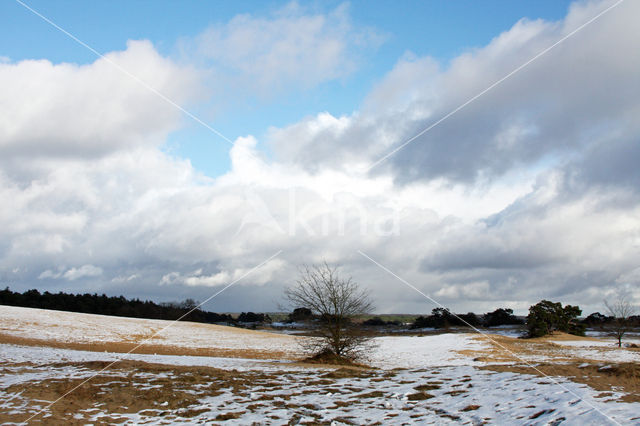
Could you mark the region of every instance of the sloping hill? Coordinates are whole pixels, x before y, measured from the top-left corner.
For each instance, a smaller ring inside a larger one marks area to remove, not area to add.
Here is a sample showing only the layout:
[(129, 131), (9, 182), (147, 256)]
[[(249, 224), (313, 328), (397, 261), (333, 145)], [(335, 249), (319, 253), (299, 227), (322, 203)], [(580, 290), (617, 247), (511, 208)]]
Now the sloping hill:
[(221, 356), (255, 358), (279, 358), (292, 359), (299, 356), (296, 336), (283, 335), (210, 324), (118, 317), (48, 310), (0, 305), (0, 343), (13, 343), (27, 345), (47, 346), (98, 351), (119, 352), (150, 353)]

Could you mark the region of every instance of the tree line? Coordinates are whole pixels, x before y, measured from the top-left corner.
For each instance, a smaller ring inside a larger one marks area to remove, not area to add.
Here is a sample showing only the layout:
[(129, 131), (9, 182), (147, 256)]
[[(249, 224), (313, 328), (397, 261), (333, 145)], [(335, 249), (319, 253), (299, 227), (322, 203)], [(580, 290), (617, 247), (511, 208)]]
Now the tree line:
[(45, 292), (41, 293), (37, 289), (28, 290), (22, 293), (11, 291), (8, 286), (4, 290), (0, 290), (0, 304), (4, 305), (35, 308), (84, 313), (126, 317), (169, 320), (176, 320), (184, 316), (183, 320), (188, 321), (207, 323), (224, 323), (233, 325), (244, 322), (260, 322), (271, 321), (267, 314), (256, 314), (252, 312), (242, 313), (236, 319), (229, 314), (223, 314), (201, 310), (197, 307), (198, 303), (190, 298), (180, 302), (157, 303), (147, 300), (143, 301), (137, 298), (133, 299), (128, 299), (123, 296), (110, 296), (94, 294), (70, 294), (62, 292), (56, 293)]
[(432, 310), (431, 315), (423, 316), (418, 317), (410, 327), (414, 329), (425, 328), (447, 328), (453, 326), (491, 327), (505, 325), (519, 325), (525, 322), (513, 314), (513, 310), (508, 308), (499, 308), (492, 312), (479, 316), (472, 312), (464, 314), (453, 314), (447, 308), (439, 307)]

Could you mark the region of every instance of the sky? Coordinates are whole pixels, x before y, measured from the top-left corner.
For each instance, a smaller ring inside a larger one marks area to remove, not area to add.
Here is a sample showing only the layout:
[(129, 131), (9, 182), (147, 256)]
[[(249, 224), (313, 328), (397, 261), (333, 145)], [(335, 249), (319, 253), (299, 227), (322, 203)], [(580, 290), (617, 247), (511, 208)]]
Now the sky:
[(542, 298), (581, 306), (586, 313), (604, 310), (603, 299), (623, 296), (640, 303), (640, 200), (639, 196), (640, 30), (634, 22), (640, 3), (630, 0), (567, 1), (291, 2), (139, 2), (15, 1), (0, 2), (0, 284), (18, 290), (93, 292), (164, 301), (192, 298), (206, 302), (203, 308), (221, 312), (280, 310), (283, 288), (294, 284), (301, 265), (327, 262), (369, 290), (379, 313), (428, 313), (439, 303), (457, 312), (484, 312), (507, 306), (521, 314)]

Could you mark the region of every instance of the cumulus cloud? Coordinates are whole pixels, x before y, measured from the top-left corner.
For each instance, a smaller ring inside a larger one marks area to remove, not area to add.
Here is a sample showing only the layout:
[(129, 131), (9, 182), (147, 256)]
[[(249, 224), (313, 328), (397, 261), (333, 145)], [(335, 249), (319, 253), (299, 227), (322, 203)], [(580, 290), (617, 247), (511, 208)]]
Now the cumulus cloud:
[[(558, 163), (634, 135), (640, 89), (637, 73), (640, 68), (640, 58), (628, 54), (640, 48), (637, 28), (632, 17), (639, 12), (637, 3), (630, 2), (620, 5), (408, 145), (373, 170), (378, 173), (393, 172), (398, 182), (439, 179), (467, 183), (500, 178), (512, 170), (538, 167), (554, 162)], [(369, 95), (358, 112), (344, 117), (333, 117), (324, 113), (282, 129), (273, 129), (270, 142), (280, 160), (303, 165), (312, 171), (326, 167), (347, 170), (358, 164), (371, 164), (476, 95), (610, 5), (612, 1), (575, 3), (564, 20), (556, 22), (522, 20), (484, 46), (466, 52), (446, 64), (440, 64), (431, 58), (406, 54)], [(618, 173), (635, 173), (628, 167)]]
[(183, 103), (195, 98), (200, 75), (191, 68), (179, 66), (160, 55), (149, 41), (129, 41), (125, 51), (109, 53), (89, 65), (77, 65), (68, 63), (54, 64), (46, 60), (25, 60), (18, 62), (0, 62), (0, 156), (4, 162), (12, 158), (61, 158), (78, 157), (91, 158), (134, 147), (161, 145), (169, 132), (178, 128), (181, 123), (181, 112), (151, 90), (112, 64), (116, 64), (152, 88), (178, 103)]
[(137, 279), (138, 278), (139, 278), (138, 274), (132, 274), (128, 276), (120, 276), (114, 277), (111, 281), (111, 282), (118, 283), (123, 283), (132, 281)]
[(461, 285), (456, 284), (454, 285), (443, 287), (434, 293), (437, 298), (445, 298), (448, 300), (463, 298), (469, 300), (486, 299), (489, 292), (490, 286), (488, 281), (483, 281), (479, 282), (472, 282)]
[(93, 265), (87, 264), (89, 265), (84, 265), (78, 268), (72, 268), (64, 273), (63, 277), (71, 281), (76, 280), (80, 278), (87, 277), (94, 277), (102, 275), (103, 271), (102, 268)]
[(363, 51), (377, 46), (383, 37), (371, 29), (359, 27), (353, 24), (349, 17), (347, 4), (343, 4), (328, 13), (314, 12), (296, 3), (291, 3), (267, 17), (259, 17), (248, 14), (238, 15), (226, 23), (212, 25), (193, 40), (182, 40), (183, 53), (204, 63), (211, 68), (216, 80), (222, 80), (226, 84), (232, 84), (235, 91), (249, 89), (265, 95), (285, 90), (306, 89), (330, 80), (346, 77), (356, 69)]
[(38, 279), (58, 279), (63, 278), (67, 280), (72, 281), (82, 278), (89, 277), (96, 277), (102, 275), (103, 271), (102, 268), (90, 264), (86, 264), (77, 268), (73, 267), (65, 271), (58, 270), (57, 272), (50, 270), (43, 271), (38, 277)]
[[(249, 276), (253, 268), (237, 268), (230, 270), (223, 270), (210, 274), (204, 273), (202, 267), (189, 273), (183, 274), (179, 272), (172, 272), (163, 276), (160, 283), (162, 285), (172, 285), (179, 284), (192, 287), (214, 287), (223, 285), (227, 286), (232, 285), (238, 282), (243, 278)], [(274, 274), (281, 269), (286, 263), (280, 259), (276, 259), (266, 264), (256, 275), (246, 280), (255, 285), (263, 285), (269, 282), (274, 278)]]

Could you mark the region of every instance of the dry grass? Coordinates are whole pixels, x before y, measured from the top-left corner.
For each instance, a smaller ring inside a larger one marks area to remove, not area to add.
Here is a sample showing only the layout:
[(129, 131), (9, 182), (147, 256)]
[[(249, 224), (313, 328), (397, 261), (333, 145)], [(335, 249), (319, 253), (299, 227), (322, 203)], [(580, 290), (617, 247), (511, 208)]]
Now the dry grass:
[[(498, 335), (474, 335), (470, 337), (490, 345), (489, 349), (481, 350), (467, 350), (459, 351), (462, 355), (472, 356), (475, 360), (485, 362), (521, 362), (522, 356), (537, 356), (550, 358), (557, 362), (594, 362), (572, 354), (571, 347), (559, 345), (553, 341), (592, 341), (597, 342), (602, 340), (594, 338), (576, 336), (558, 332), (546, 337), (527, 339), (522, 339)], [(601, 352), (605, 360), (607, 352), (613, 352), (620, 349), (612, 345), (611, 347), (605, 346), (592, 347), (591, 349)], [(624, 349), (639, 352), (639, 349), (628, 349)]]
[[(203, 348), (193, 348), (169, 345), (145, 344), (137, 348), (138, 343), (132, 340), (131, 335), (120, 342), (92, 342), (88, 343), (76, 342), (65, 342), (54, 340), (27, 338), (0, 333), (0, 343), (29, 346), (79, 350), (98, 352), (125, 353), (144, 354), (201, 356), (258, 359), (274, 359), (295, 360), (296, 356), (284, 351), (274, 351), (247, 349)], [(239, 332), (247, 332), (251, 330), (238, 329)]]
[[(211, 407), (202, 409), (202, 399), (231, 393), (228, 402), (244, 402), (243, 408), (227, 406), (227, 397), (221, 401), (217, 412), (206, 420), (215, 422), (240, 418), (245, 412), (253, 412), (261, 407), (284, 408), (296, 415), (296, 404), (289, 402), (290, 397), (310, 391), (314, 393), (344, 393), (347, 400), (335, 402), (336, 408), (351, 405), (350, 394), (366, 390), (361, 388), (351, 390), (335, 387), (336, 379), (349, 378), (372, 378), (384, 372), (353, 367), (343, 367), (326, 372), (313, 369), (306, 372), (297, 372), (295, 380), (300, 380), (299, 390), (290, 394), (278, 392), (282, 387), (282, 372), (241, 371), (202, 367), (166, 365), (124, 360), (113, 365), (84, 384), (85, 378), (69, 378), (63, 376), (13, 385), (3, 390), (12, 395), (19, 395), (18, 400), (27, 405), (19, 410), (0, 410), (0, 424), (24, 422), (32, 415), (71, 390), (79, 387), (28, 423), (61, 424), (117, 424), (127, 420), (126, 415), (137, 413), (141, 422), (149, 421), (184, 422), (207, 411), (211, 413)], [(9, 364), (2, 367), (9, 374), (35, 372), (50, 368), (81, 371), (88, 375), (96, 373), (111, 363), (103, 361), (90, 362), (65, 362), (41, 366)], [(305, 409), (308, 416), (315, 406), (310, 405)], [(381, 392), (369, 395), (369, 399), (382, 396)], [(286, 424), (290, 419), (271, 419)], [(364, 397), (358, 395), (358, 402)]]
[(478, 405), (469, 405), (464, 408), (460, 410), (463, 412), (474, 411), (479, 409), (481, 407)]
[(373, 370), (360, 368), (353, 368), (343, 367), (338, 369), (331, 371), (321, 376), (321, 377), (334, 379), (360, 377), (362, 378), (374, 376), (375, 372)]
[(409, 401), (419, 401), (429, 399), (434, 397), (434, 395), (424, 392), (416, 392), (418, 393), (409, 394), (407, 397)]
[[(12, 394), (18, 394), (29, 402), (29, 414), (0, 413), (0, 423), (23, 422), (50, 403), (77, 387), (75, 390), (49, 408), (51, 416), (45, 418), (41, 415), (30, 421), (30, 423), (86, 424), (91, 413), (104, 412), (109, 413), (108, 417), (101, 417), (97, 423), (117, 423), (120, 418), (119, 414), (133, 413), (169, 419), (168, 413), (175, 417), (186, 418), (192, 417), (202, 412), (192, 408), (202, 396), (216, 396), (221, 394), (221, 389), (231, 388), (237, 393), (251, 387), (256, 376), (246, 377), (240, 373), (205, 367), (168, 366), (129, 361), (121, 361), (102, 374), (96, 376), (83, 385), (84, 378), (57, 378), (9, 386), (6, 391)], [(57, 367), (70, 366), (97, 372), (109, 364), (105, 362), (83, 362), (81, 363), (59, 363)], [(198, 397), (190, 390), (195, 384), (200, 385)], [(258, 379), (267, 380), (271, 376), (262, 374)], [(74, 415), (83, 415), (75, 419)]]
[(415, 390), (424, 391), (431, 390), (440, 389), (440, 385), (442, 385), (442, 382), (438, 380), (431, 380), (425, 384), (414, 387)]

